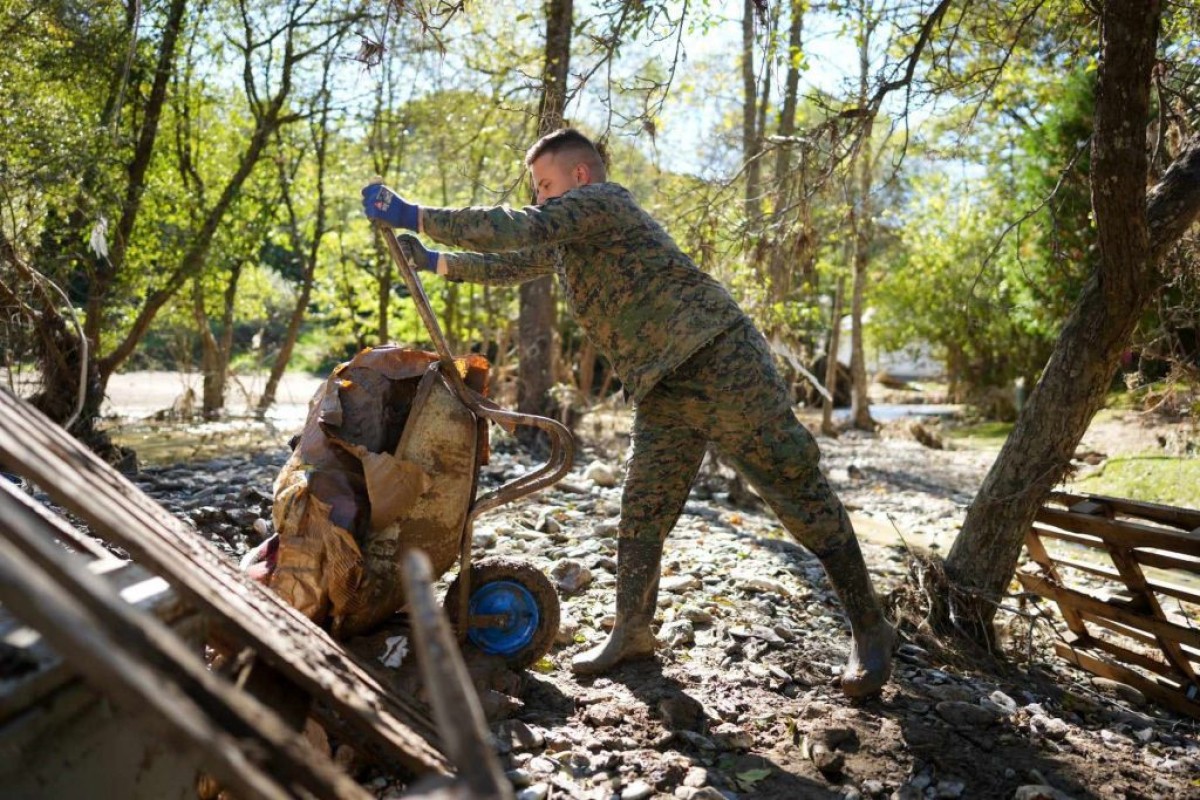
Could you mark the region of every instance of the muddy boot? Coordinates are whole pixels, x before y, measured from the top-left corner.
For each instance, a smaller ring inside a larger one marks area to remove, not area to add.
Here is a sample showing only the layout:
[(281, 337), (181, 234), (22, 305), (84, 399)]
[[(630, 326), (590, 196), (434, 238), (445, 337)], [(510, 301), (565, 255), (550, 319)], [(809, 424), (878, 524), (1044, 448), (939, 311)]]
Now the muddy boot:
[(849, 698), (862, 698), (877, 693), (887, 681), (891, 672), (892, 651), (896, 640), (895, 630), (884, 616), (875, 593), (856, 539), (850, 538), (845, 544), (820, 559), (831, 583), (843, 605), (851, 625), (852, 643), (849, 659), (841, 678), (841, 688)]
[(618, 540), (618, 559), (616, 601), (616, 618), (613, 630), (605, 642), (578, 655), (572, 661), (571, 668), (574, 673), (593, 674), (607, 671), (623, 661), (653, 655), (656, 642), (651, 626), (656, 606), (663, 543), (630, 538), (623, 538)]

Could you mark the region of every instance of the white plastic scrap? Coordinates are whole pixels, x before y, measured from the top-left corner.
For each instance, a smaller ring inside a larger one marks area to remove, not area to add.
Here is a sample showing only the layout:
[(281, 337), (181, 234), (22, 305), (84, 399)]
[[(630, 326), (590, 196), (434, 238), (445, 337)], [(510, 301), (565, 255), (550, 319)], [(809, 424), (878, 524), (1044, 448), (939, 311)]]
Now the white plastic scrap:
[(407, 637), (401, 635), (390, 637), (385, 640), (385, 649), (383, 654), (377, 659), (387, 667), (394, 669), (398, 668), (409, 652)]
[(108, 221), (102, 214), (94, 225), (91, 232), (89, 244), (91, 248), (97, 257), (107, 259), (109, 253), (107, 241), (108, 227)]

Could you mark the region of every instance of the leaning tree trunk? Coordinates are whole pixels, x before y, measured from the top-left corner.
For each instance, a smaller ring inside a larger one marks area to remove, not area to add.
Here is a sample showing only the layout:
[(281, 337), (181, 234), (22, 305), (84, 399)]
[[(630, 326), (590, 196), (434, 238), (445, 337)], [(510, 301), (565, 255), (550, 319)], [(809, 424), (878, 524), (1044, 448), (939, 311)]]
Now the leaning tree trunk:
[[(556, 316), (553, 277), (547, 276), (522, 284), (519, 290), (519, 319), (518, 410), (522, 413), (552, 416), (554, 412), (551, 390), (555, 372), (553, 334)], [(550, 0), (547, 11), (543, 88), (538, 115), (538, 136), (544, 135), (562, 127), (565, 109), (573, 18), (573, 0)], [(537, 436), (536, 428), (522, 427), (518, 430), (522, 441), (528, 444)]]
[(1163, 282), (1155, 266), (1200, 214), (1200, 137), (1192, 139), (1148, 197), (1145, 188), (1147, 169), (1145, 122), (1149, 113), (1149, 80), (1154, 63), (1160, 3), (1109, 3), (1101, 11), (1102, 47), (1098, 79), (1092, 157), (1092, 198), (1100, 250), (1099, 263), (1063, 328), (1047, 366), (968, 512), (963, 528), (945, 564), (954, 592), (935, 620), (943, 630), (956, 630), (985, 643), (993, 641), (996, 605), (1014, 574), (1023, 539), (1040, 505), (1063, 475), (1094, 414), (1102, 405), (1120, 358), (1146, 305)]

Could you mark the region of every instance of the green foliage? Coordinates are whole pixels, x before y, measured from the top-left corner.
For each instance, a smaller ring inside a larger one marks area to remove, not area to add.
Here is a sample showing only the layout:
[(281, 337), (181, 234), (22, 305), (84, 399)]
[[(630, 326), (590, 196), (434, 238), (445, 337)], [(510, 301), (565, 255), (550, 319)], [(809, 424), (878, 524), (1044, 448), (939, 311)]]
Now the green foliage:
[(1021, 269), (1011, 239), (996, 248), (1003, 220), (996, 217), (996, 210), (1005, 208), (998, 188), (982, 178), (972, 181), (970, 188), (952, 185), (944, 175), (936, 174), (914, 181), (914, 195), (904, 215), (908, 224), (897, 233), (904, 254), (883, 274), (871, 293), (877, 313), (870, 324), (879, 345), (897, 351), (915, 342), (927, 342), (947, 364), (952, 390), (959, 399), (986, 404), (988, 395), (1009, 390), (1014, 379), (1037, 373), (1043, 363), (1045, 342), (1038, 329), (1023, 322), (1036, 316), (1029, 310), (1030, 296), (1021, 282)]

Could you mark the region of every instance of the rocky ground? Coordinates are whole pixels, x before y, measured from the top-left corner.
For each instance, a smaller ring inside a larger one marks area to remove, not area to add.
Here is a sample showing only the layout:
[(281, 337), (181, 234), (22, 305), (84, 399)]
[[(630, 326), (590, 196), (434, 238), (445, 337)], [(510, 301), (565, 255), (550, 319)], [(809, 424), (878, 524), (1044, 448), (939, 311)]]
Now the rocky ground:
[[(475, 557), (498, 555), (527, 559), (555, 578), (563, 607), (558, 645), (546, 660), (518, 675), (472, 660), (506, 770), (522, 798), (782, 798), (869, 797), (912, 798), (1195, 797), (1200, 790), (1200, 743), (1195, 722), (1164, 712), (1127, 687), (1093, 679), (1053, 657), (1048, 624), (1026, 637), (1027, 625), (1016, 625), (1005, 659), (984, 659), (944, 651), (910, 636), (899, 648), (895, 678), (878, 699), (856, 706), (845, 700), (834, 685), (849, 644), (844, 618), (816, 560), (789, 540), (769, 512), (753, 507), (715, 464), (707, 466), (666, 549), (661, 597), (660, 655), (595, 679), (578, 680), (566, 669), (572, 655), (602, 638), (611, 620), (623, 432), (595, 423), (574, 473), (552, 490), (486, 515), (475, 530)], [(994, 454), (977, 450), (931, 449), (916, 443), (906, 422), (873, 434), (822, 440), (823, 467), (850, 508), (881, 590), (902, 584), (911, 564), (905, 545), (945, 548)], [(258, 453), (144, 468), (137, 482), (172, 511), (191, 521), (233, 559), (268, 533), (272, 481), (287, 454), (280, 446)], [(485, 489), (532, 469), (531, 458), (512, 442), (494, 439), (493, 459), (483, 472)], [(401, 787), (388, 775), (365, 775), (364, 780), (381, 797), (397, 797)], [(376, 636), (352, 645), (372, 662), (382, 644)]]

